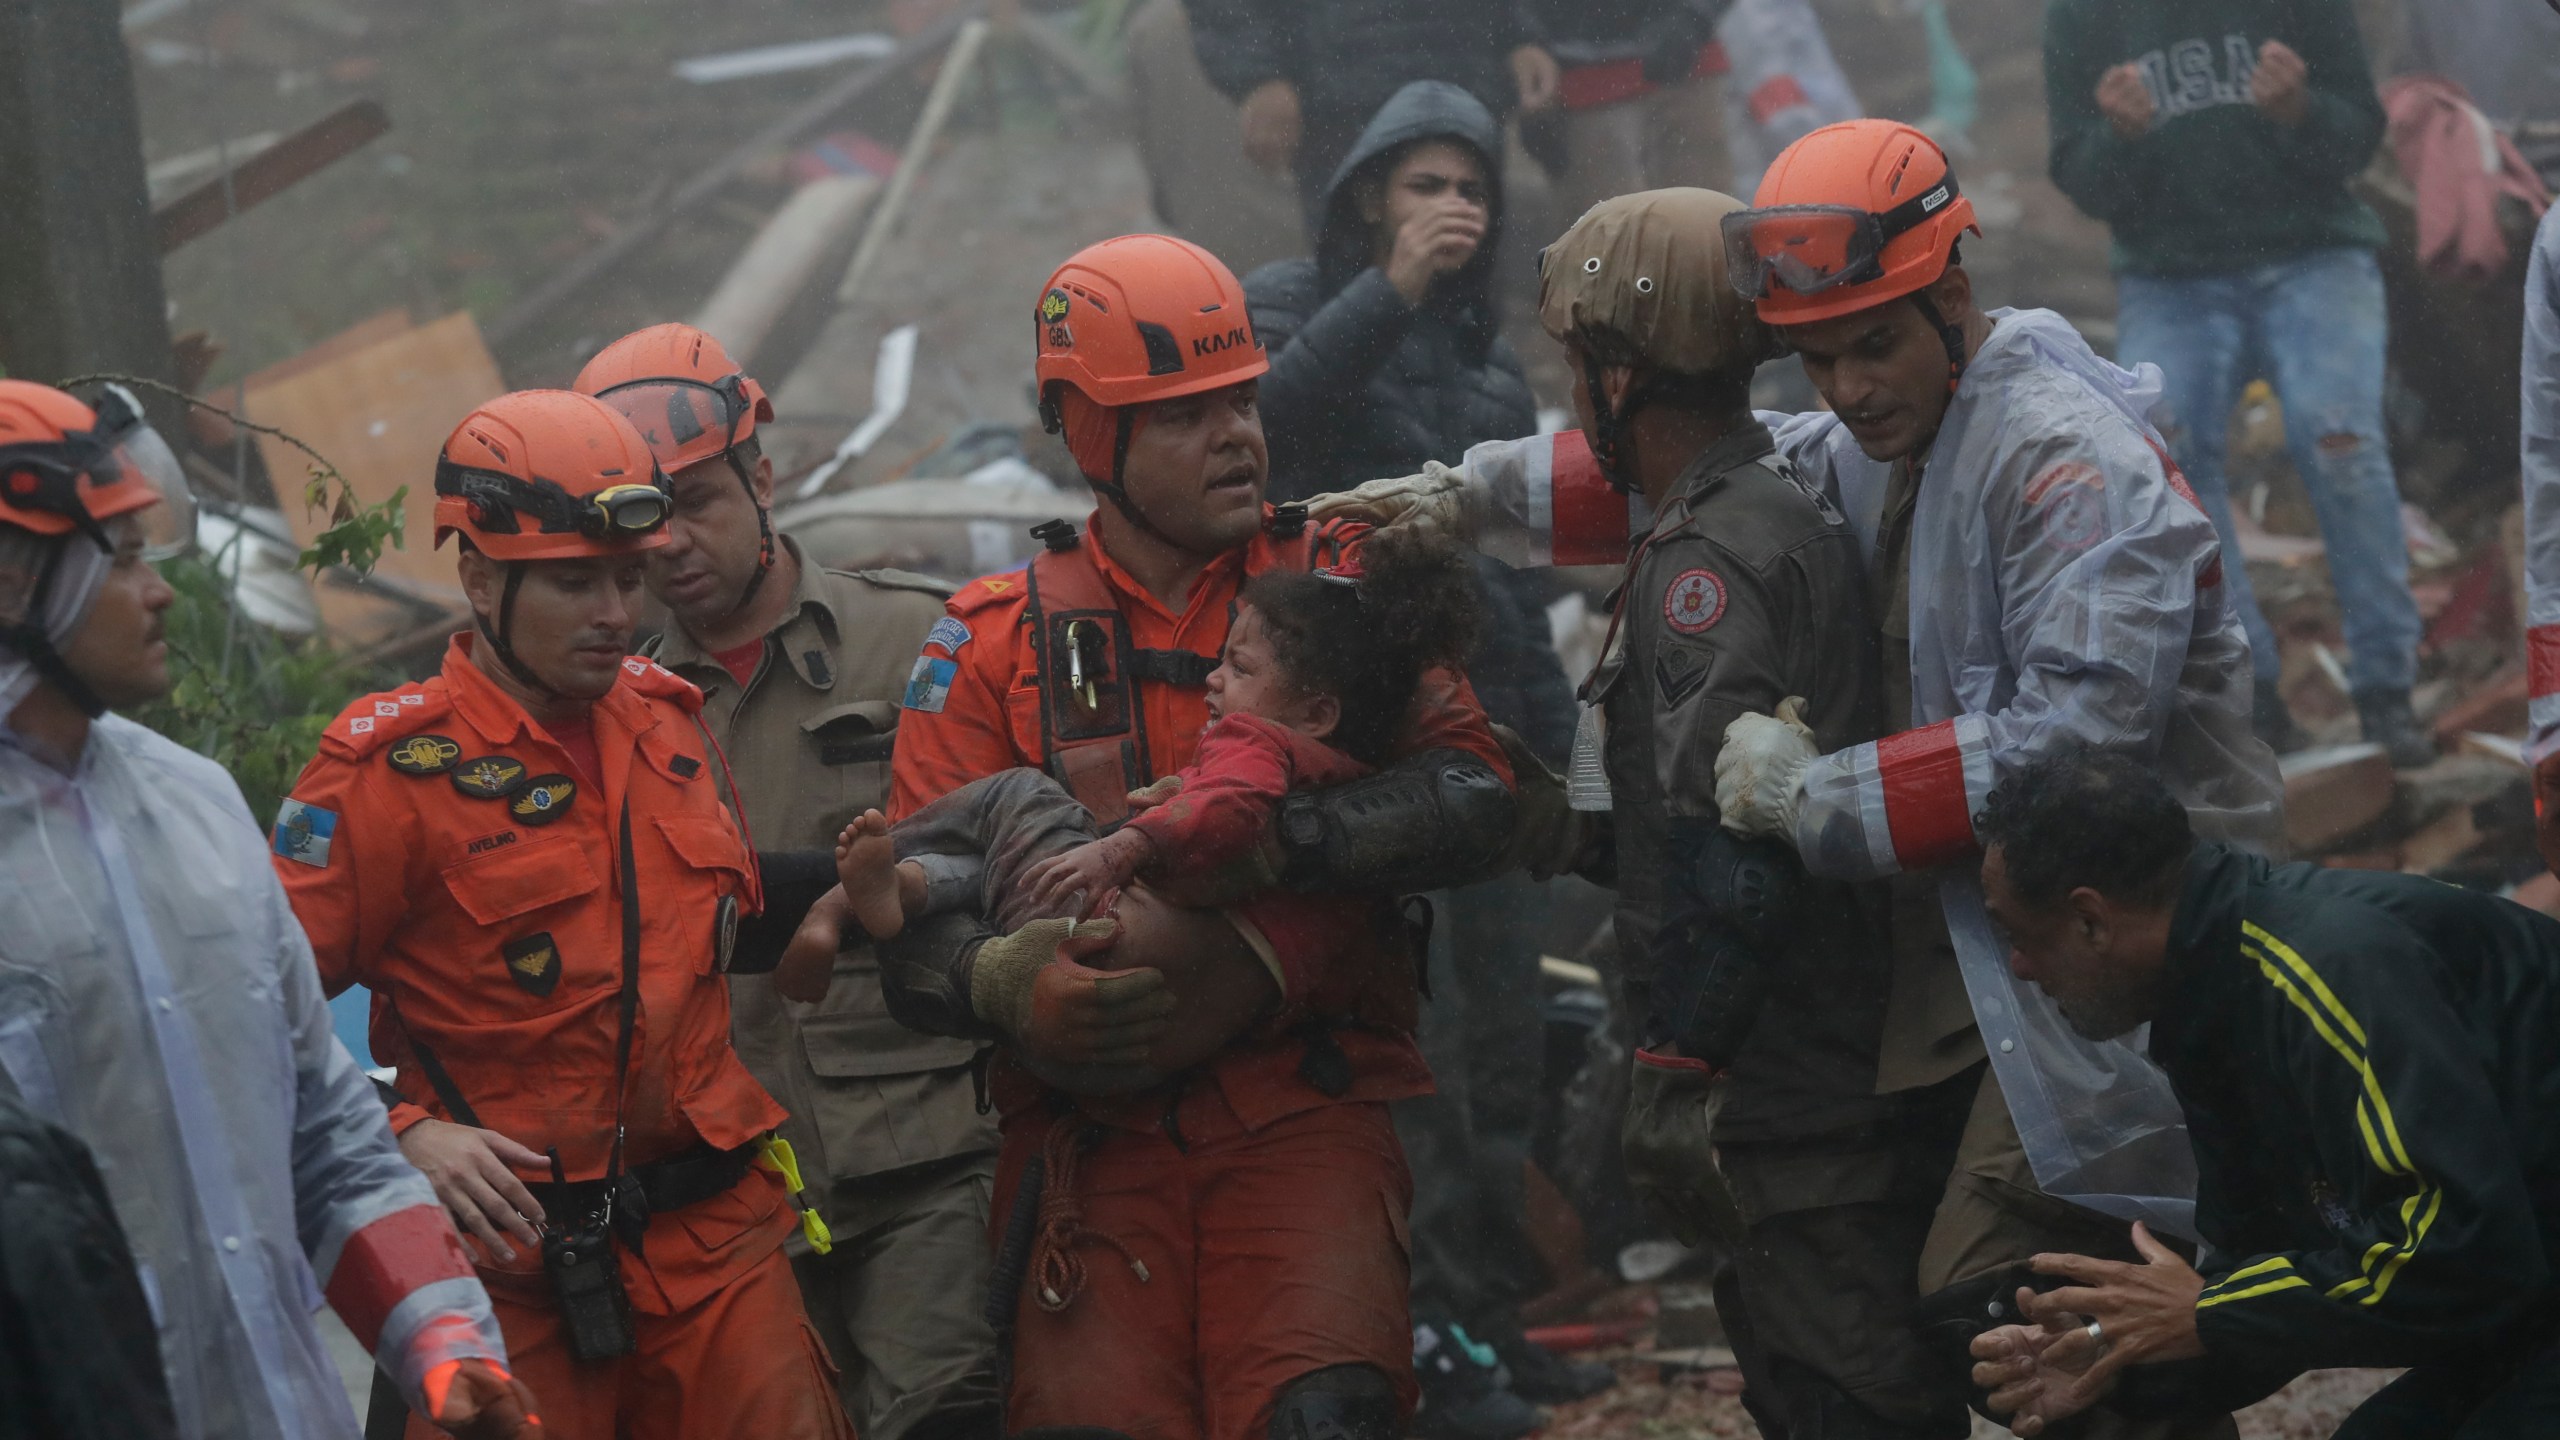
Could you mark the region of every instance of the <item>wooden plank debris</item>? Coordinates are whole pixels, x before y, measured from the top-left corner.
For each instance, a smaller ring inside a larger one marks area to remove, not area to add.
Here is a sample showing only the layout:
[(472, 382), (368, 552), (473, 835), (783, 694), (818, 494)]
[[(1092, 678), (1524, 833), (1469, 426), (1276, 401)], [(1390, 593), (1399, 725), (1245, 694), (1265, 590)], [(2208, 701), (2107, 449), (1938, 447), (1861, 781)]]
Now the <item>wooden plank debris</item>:
[(2377, 744), (2355, 744), (2302, 751), (2281, 758), (2280, 767), (2284, 784), (2287, 840), (2297, 854), (2316, 854), (2379, 819), (2390, 807), (2397, 787), (2387, 753)]
[[(361, 650), (438, 623), (438, 611), (457, 619), (466, 612), (450, 558), (433, 551), (432, 479), (435, 460), (452, 428), (475, 406), (503, 392), (505, 384), (469, 313), (457, 312), (248, 391), (247, 414), (299, 436), (338, 465), (359, 502), (377, 503), (405, 484), (405, 546), (384, 551), (373, 578), (362, 592), (326, 582), (318, 588), (323, 624), (342, 646)], [(297, 542), (306, 546), (328, 522), (302, 505), (300, 481), (309, 463), (298, 450), (270, 437), (259, 440)]]
[(215, 229), (231, 217), (256, 206), (341, 159), (390, 130), (389, 116), (376, 101), (354, 101), (254, 153), (223, 175), (218, 174), (154, 210), (153, 219), (160, 253), (165, 255)]

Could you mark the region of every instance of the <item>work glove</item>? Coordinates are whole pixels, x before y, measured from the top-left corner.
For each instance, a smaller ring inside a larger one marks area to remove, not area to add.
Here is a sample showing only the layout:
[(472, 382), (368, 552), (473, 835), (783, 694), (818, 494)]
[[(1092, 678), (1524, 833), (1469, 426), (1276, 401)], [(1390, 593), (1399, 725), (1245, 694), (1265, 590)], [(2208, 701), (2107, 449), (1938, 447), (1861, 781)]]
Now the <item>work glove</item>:
[(1687, 80), (1694, 74), (1701, 50), (1712, 37), (1712, 25), (1688, 3), (1667, 8), (1639, 30), (1635, 39), (1640, 50), (1642, 74), (1647, 83), (1657, 86), (1671, 86)]
[(1774, 716), (1749, 714), (1736, 718), (1727, 728), (1715, 765), (1715, 797), (1724, 827), (1746, 838), (1769, 838), (1792, 844), (1805, 771), (1820, 753), (1814, 736), (1802, 717), (1803, 698), (1791, 696), (1780, 701)]
[(1721, 1173), (1711, 1138), (1715, 1120), (1723, 1102), (1722, 1075), (1702, 1061), (1639, 1049), (1635, 1052), (1628, 1108), (1622, 1126), (1622, 1147), (1627, 1176), (1636, 1195), (1672, 1226), (1676, 1238), (1692, 1248), (1709, 1239), (1729, 1246), (1743, 1242), (1745, 1221)]
[(1148, 1048), (1167, 1032), (1177, 1001), (1158, 969), (1100, 970), (1083, 965), (1082, 959), (1106, 951), (1116, 936), (1117, 921), (1108, 919), (1073, 922), (1062, 918), (1034, 920), (1012, 934), (984, 941), (973, 960), (970, 983), (971, 1007), (978, 1017), (1013, 1039), (1028, 1067), (1052, 1083), (1083, 1092), (1095, 1085), (1132, 1079), (1145, 1070)]
[(1514, 774), (1515, 820), (1497, 873), (1525, 870), (1532, 879), (1543, 881), (1565, 873), (1576, 873), (1591, 861), (1605, 834), (1605, 814), (1576, 811), (1569, 804), (1565, 782), (1509, 727), (1495, 724), (1492, 729)]
[(426, 1372), (422, 1386), (431, 1421), (441, 1430), (462, 1440), (513, 1440), (544, 1435), (532, 1393), (503, 1366), (487, 1358), (474, 1357), (441, 1362)]
[(1349, 491), (1319, 494), (1306, 501), (1311, 524), (1340, 519), (1362, 522), (1381, 528), (1413, 528), (1463, 547), (1471, 546), (1478, 525), (1477, 502), (1470, 501), (1465, 471), (1429, 460), (1421, 474), (1368, 481)]

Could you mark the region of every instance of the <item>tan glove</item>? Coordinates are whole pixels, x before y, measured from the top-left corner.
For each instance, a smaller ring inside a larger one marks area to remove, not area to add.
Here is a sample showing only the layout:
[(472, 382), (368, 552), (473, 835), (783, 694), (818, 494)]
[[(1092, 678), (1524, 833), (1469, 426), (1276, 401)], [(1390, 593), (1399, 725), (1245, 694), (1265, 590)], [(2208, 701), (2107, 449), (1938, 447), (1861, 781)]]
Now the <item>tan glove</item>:
[(1722, 1104), (1721, 1077), (1698, 1060), (1661, 1056), (1639, 1049), (1635, 1055), (1628, 1108), (1622, 1126), (1623, 1154), (1629, 1181), (1637, 1196), (1672, 1225), (1676, 1238), (1693, 1247), (1708, 1239), (1732, 1246), (1746, 1237), (1746, 1223), (1719, 1168), (1711, 1138), (1715, 1119)]
[(1100, 970), (1082, 962), (1107, 951), (1118, 930), (1115, 920), (1041, 919), (981, 944), (971, 971), (971, 1005), (976, 1014), (1011, 1038), (1025, 1066), (1048, 1082), (1078, 1093), (1115, 1093), (1142, 1088), (1158, 1078), (1147, 1062), (1148, 1049), (1168, 1031), (1178, 1001), (1157, 969)]
[(1803, 775), (1820, 753), (1816, 739), (1803, 717), (1804, 699), (1790, 695), (1779, 702), (1774, 715), (1744, 714), (1729, 724), (1715, 762), (1715, 794), (1724, 827), (1747, 838), (1769, 838), (1793, 845), (1795, 817), (1801, 802)]
[(1477, 526), (1468, 497), (1465, 472), (1431, 460), (1421, 474), (1368, 481), (1347, 492), (1322, 493), (1307, 500), (1309, 521), (1317, 524), (1336, 519), (1360, 521), (1380, 528), (1417, 528), (1463, 547), (1471, 545)]
[(1540, 882), (1573, 871), (1586, 863), (1606, 821), (1603, 815), (1571, 809), (1564, 780), (1549, 769), (1520, 736), (1505, 725), (1490, 726), (1514, 773), (1515, 820), (1502, 857), (1501, 874), (1521, 869)]

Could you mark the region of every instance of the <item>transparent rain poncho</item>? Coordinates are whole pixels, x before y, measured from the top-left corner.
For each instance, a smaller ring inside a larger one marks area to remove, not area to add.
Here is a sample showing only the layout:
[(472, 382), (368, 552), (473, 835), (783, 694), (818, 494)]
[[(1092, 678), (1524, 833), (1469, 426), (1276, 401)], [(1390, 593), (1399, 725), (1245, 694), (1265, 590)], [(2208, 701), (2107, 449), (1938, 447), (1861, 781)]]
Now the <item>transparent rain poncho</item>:
[[(70, 774), (34, 755), (0, 724), (0, 1084), (90, 1146), (143, 1275), (184, 1436), (350, 1438), (358, 1432), (346, 1391), (311, 1317), (348, 1238), (392, 1213), (437, 1203), (429, 1183), (401, 1157), (374, 1089), (333, 1034), (310, 952), (236, 786), (220, 766), (113, 714), (97, 722)], [(474, 1354), (504, 1361), (497, 1329), (477, 1280), (449, 1277), (413, 1288), (384, 1318), (379, 1350), (387, 1371), (413, 1401), (429, 1365)]]
[[(2077, 745), (2148, 757), (2187, 807), (2199, 834), (2275, 854), (2282, 849), (2281, 787), (2271, 753), (2250, 733), (2251, 677), (2247, 640), (2224, 598), (2214, 531), (2170, 466), (2149, 417), (2160, 398), (2156, 368), (2126, 372), (2098, 357), (2060, 315), (2039, 311), (1994, 311), (1995, 329), (1967, 371), (1928, 456), (1910, 538), (1911, 731), (1944, 726), (1935, 736), (1901, 736), (1819, 757), (1808, 772), (1795, 837), (1810, 870), (1849, 879), (1903, 869), (1886, 811), (1908, 818), (1916, 789), (1963, 812), (1935, 817), (1964, 830), (1994, 785), (2028, 761)], [(2194, 1169), (2179, 1108), (2164, 1075), (2140, 1053), (2141, 1035), (2102, 1044), (2077, 1037), (2043, 993), (2011, 976), (1970, 866), (1955, 867), (1943, 881), (1942, 900), (1976, 1018), (2039, 1185), (2055, 1196), (2192, 1237)], [(1890, 467), (1866, 458), (1833, 415), (1764, 416), (1807, 476), (1827, 489), (1872, 550)], [(1937, 785), (1915, 784), (1909, 760), (1918, 751), (1935, 764)]]

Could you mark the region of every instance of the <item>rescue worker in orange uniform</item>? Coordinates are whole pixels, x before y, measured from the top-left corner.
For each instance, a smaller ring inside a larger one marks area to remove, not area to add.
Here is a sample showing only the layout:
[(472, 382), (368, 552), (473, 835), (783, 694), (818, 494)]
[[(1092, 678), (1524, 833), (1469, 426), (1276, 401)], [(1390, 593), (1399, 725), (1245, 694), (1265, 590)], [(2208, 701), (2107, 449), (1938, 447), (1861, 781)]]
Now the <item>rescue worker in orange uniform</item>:
[(549, 1432), (575, 1440), (851, 1439), (781, 1246), (796, 1219), (782, 1176), (759, 1158), (783, 1113), (733, 1054), (725, 973), (744, 951), (780, 953), (755, 924), (769, 877), (725, 802), (725, 761), (698, 723), (699, 691), (629, 651), (646, 551), (663, 544), (671, 490), (639, 432), (607, 404), (567, 392), (533, 390), (496, 398), (467, 416), (447, 440), (435, 475), (437, 543), (454, 536), (476, 631), (455, 637), (436, 678), (355, 701), (328, 729), (280, 817), (277, 865), (330, 991), (361, 982), (373, 991), (372, 1049), (397, 1067), (391, 1126), (470, 1239), (518, 1374), (542, 1396)]
[[(1384, 1102), (1428, 1092), (1429, 1075), (1411, 1038), (1413, 950), (1402, 926), (1257, 925), (1228, 913), (1275, 978), (1278, 1017), (1247, 1028), (1206, 1061), (1135, 1096), (1074, 1096), (1033, 1077), (1140, 1051), (1166, 1024), (1159, 988), (1112, 985), (1105, 940), (1041, 920), (1007, 937), (920, 920), (881, 950), (892, 1011), (915, 1028), (1000, 1041), (990, 1082), (1004, 1133), (998, 1176), (998, 1315), (1012, 1324), (1008, 1428), (1095, 1426), (1153, 1440), (1396, 1436), (1414, 1401), (1405, 1217), (1411, 1185)], [(1268, 367), (1234, 275), (1205, 249), (1164, 236), (1132, 235), (1096, 244), (1069, 260), (1042, 290), (1036, 318), (1042, 411), (1102, 500), (1084, 537), (1064, 523), (1040, 529), (1049, 549), (1026, 567), (964, 585), (915, 663), (892, 772), (901, 816), (971, 781), (1019, 766), (1046, 769), (1107, 825), (1127, 815), (1126, 794), (1191, 763), (1208, 716), (1205, 697), (1246, 578), (1271, 568), (1325, 566), (1356, 546), (1362, 526), (1314, 526), (1262, 503), (1267, 460), (1254, 383)], [(1285, 802), (1277, 829), (1307, 842), (1278, 865), (1294, 886), (1395, 893), (1481, 877), (1510, 830), (1510, 766), (1463, 678), (1436, 672), (1417, 697), (1397, 763), (1360, 782), (1367, 805)], [(1401, 986), (1401, 1009), (1364, 1003), (1333, 1014), (1311, 994)], [(1020, 1261), (1036, 1218), (1042, 1261), (1024, 1281)], [(1393, 986), (1340, 986), (1351, 976), (1393, 976)]]

